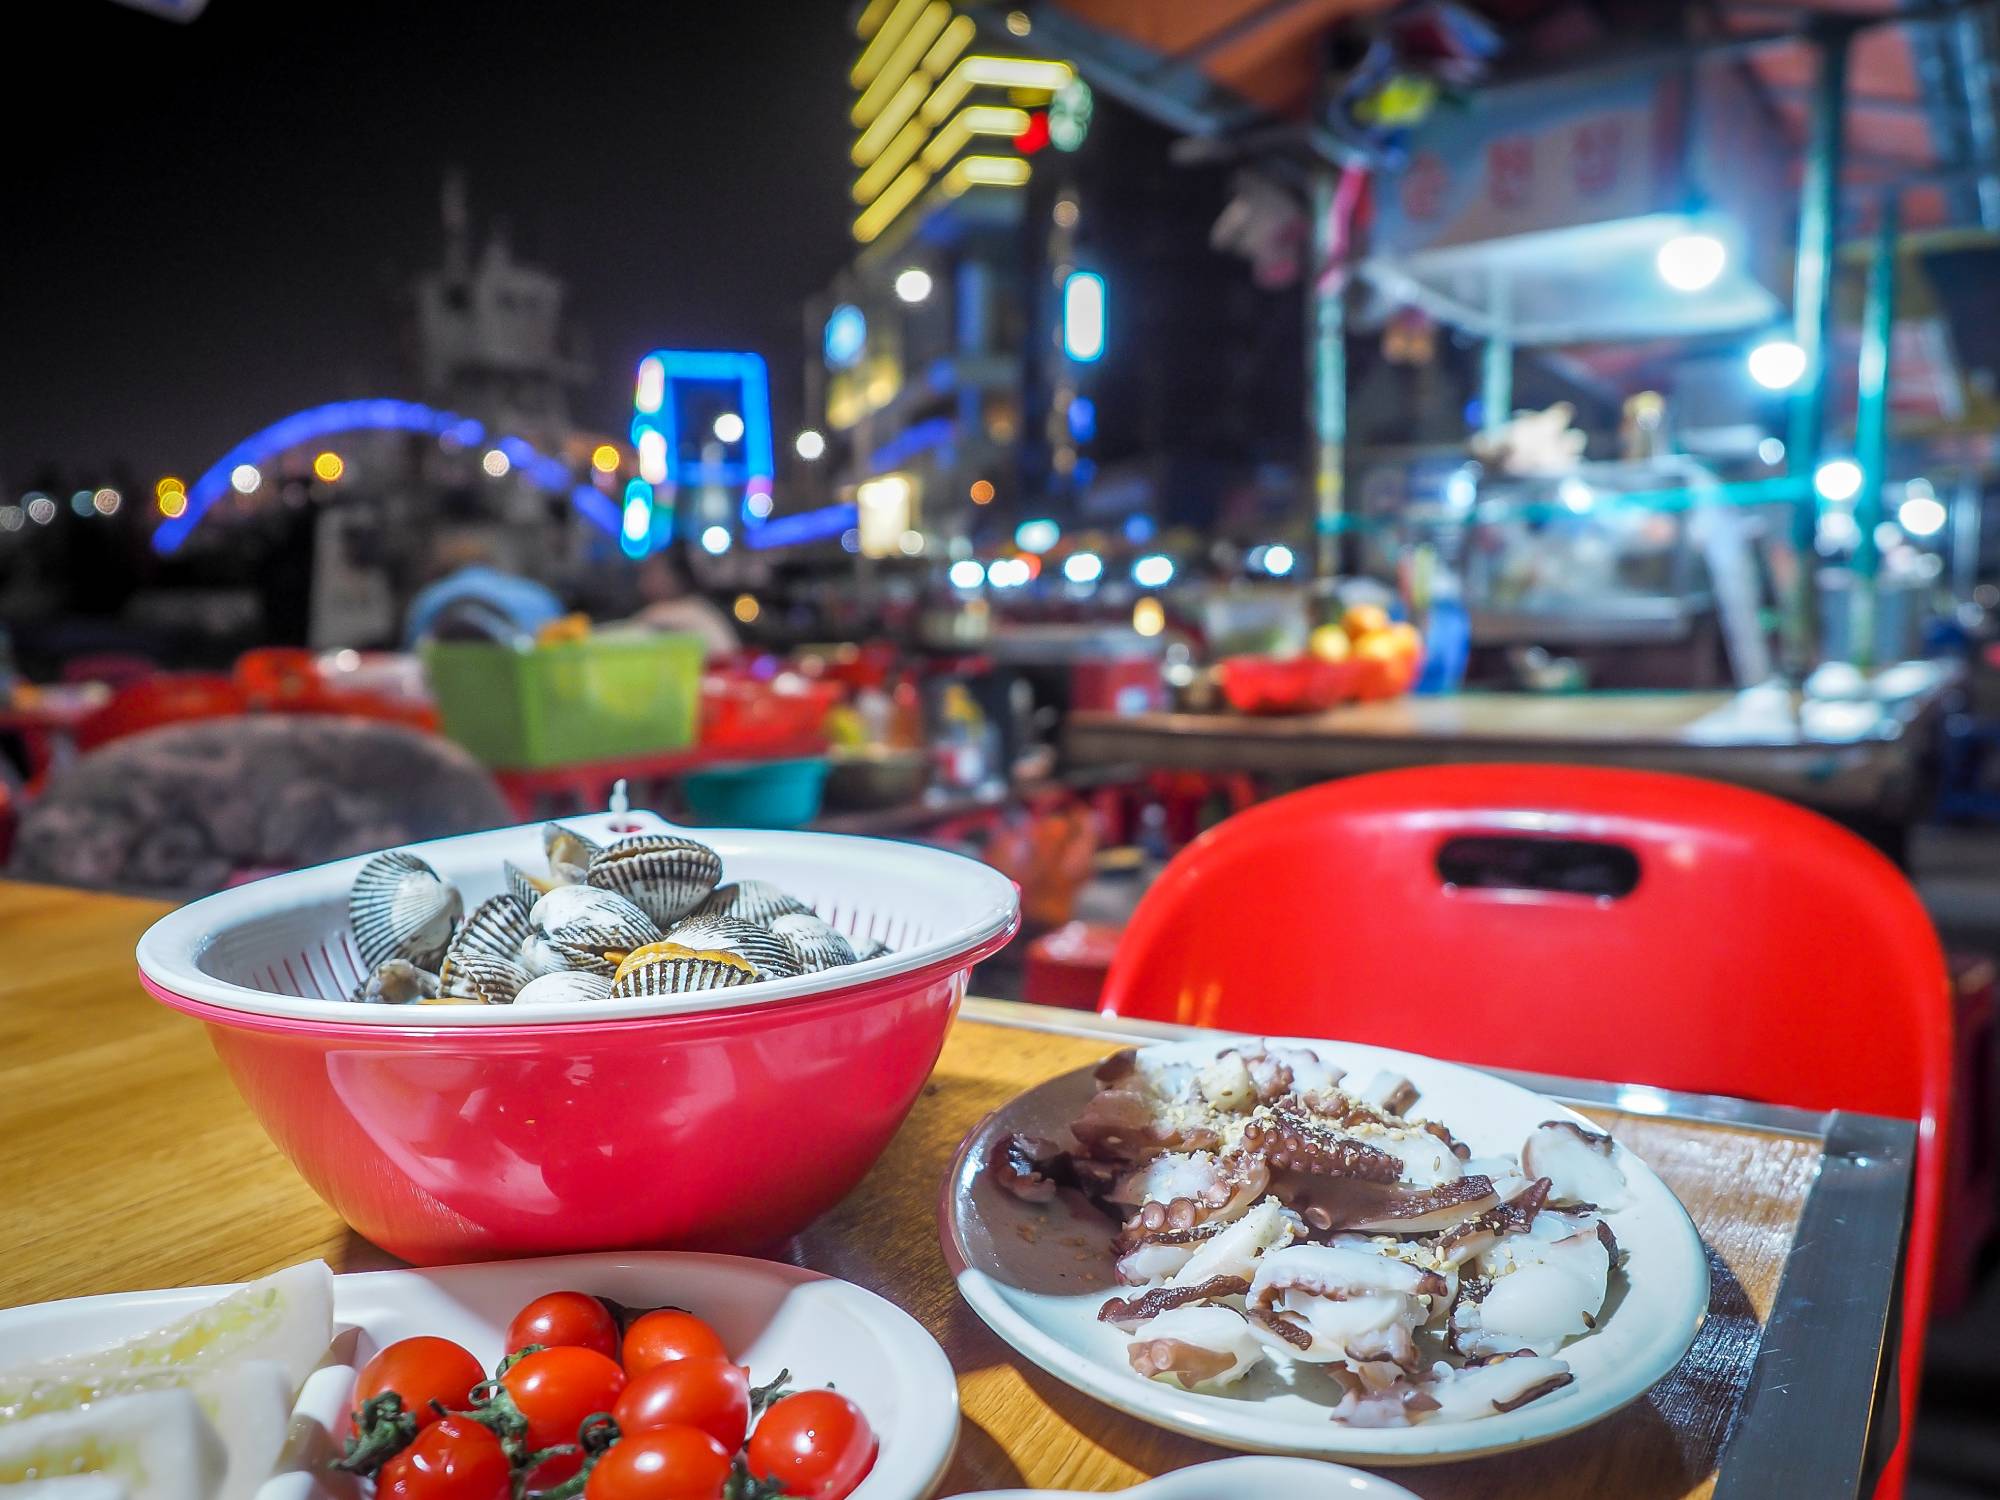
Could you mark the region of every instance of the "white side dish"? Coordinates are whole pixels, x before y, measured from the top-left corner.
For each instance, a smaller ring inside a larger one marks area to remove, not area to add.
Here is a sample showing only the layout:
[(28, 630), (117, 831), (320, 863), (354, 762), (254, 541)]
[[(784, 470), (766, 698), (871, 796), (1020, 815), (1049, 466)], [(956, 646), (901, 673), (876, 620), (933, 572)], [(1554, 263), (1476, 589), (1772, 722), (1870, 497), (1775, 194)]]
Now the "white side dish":
[[(588, 1291), (637, 1307), (676, 1305), (696, 1310), (759, 1376), (790, 1369), (795, 1387), (834, 1384), (862, 1408), (881, 1441), (877, 1459), (851, 1500), (922, 1500), (940, 1480), (955, 1446), (958, 1415), (956, 1379), (940, 1347), (916, 1321), (883, 1298), (849, 1283), (783, 1264), (719, 1255), (643, 1251), (329, 1276), (316, 1262), (244, 1288), (208, 1287), (116, 1294), (0, 1310), (0, 1349), (7, 1351), (0, 1390), (30, 1390), (20, 1366), (75, 1371), (102, 1363), (78, 1354), (127, 1341), (121, 1359), (169, 1325), (207, 1330), (210, 1354), (201, 1371), (238, 1382), (230, 1399), (251, 1401), (234, 1423), (205, 1418), (200, 1385), (96, 1399), (86, 1407), (0, 1425), (0, 1476), (16, 1448), (30, 1454), (76, 1430), (107, 1423), (122, 1444), (183, 1454), (193, 1488), (143, 1487), (117, 1469), (93, 1482), (64, 1480), (30, 1496), (0, 1482), (1, 1500), (350, 1500), (362, 1487), (326, 1468), (338, 1452), (357, 1371), (378, 1349), (403, 1338), (427, 1334), (453, 1339), (490, 1368), (502, 1352), (508, 1321), (526, 1301), (558, 1288)], [(285, 1367), (265, 1357), (297, 1346), (300, 1306), (317, 1282), (330, 1294), (326, 1321), (294, 1404)], [(274, 1380), (285, 1389), (284, 1401), (251, 1399)], [(262, 1471), (241, 1489), (248, 1468)]]

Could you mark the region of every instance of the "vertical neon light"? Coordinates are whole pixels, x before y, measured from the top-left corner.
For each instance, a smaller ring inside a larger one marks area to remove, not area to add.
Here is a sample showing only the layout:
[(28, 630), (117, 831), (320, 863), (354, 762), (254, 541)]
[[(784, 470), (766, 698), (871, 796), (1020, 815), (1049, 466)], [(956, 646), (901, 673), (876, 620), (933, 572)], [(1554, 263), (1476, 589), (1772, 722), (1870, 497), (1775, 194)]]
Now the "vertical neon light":
[(1062, 330), (1065, 353), (1076, 363), (1093, 363), (1103, 355), (1105, 344), (1105, 284), (1101, 275), (1088, 271), (1075, 271), (1068, 276), (1063, 287)]
[(635, 406), (639, 412), (649, 414), (656, 412), (660, 409), (664, 398), (666, 373), (662, 360), (655, 355), (640, 361), (635, 394)]

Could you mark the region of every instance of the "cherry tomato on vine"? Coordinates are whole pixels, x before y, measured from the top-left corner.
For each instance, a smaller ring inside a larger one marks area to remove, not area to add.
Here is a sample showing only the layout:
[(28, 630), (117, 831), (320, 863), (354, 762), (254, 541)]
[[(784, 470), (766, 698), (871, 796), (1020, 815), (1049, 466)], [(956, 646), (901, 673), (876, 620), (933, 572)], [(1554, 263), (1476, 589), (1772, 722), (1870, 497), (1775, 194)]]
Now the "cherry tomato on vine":
[(405, 1339), (386, 1346), (367, 1362), (357, 1378), (349, 1417), (349, 1431), (357, 1431), (352, 1417), (373, 1397), (392, 1390), (401, 1398), (402, 1407), (421, 1429), (438, 1419), (432, 1401), (454, 1410), (469, 1406), (469, 1391), (487, 1377), (476, 1358), (461, 1346), (441, 1337), (422, 1336)]
[[(580, 1425), (592, 1414), (611, 1412), (627, 1381), (624, 1373), (614, 1361), (592, 1350), (558, 1346), (528, 1355), (515, 1364), (499, 1379), (527, 1424), (526, 1444), (531, 1451), (577, 1442)], [(581, 1452), (553, 1457), (537, 1468), (534, 1477), (539, 1486), (553, 1485), (574, 1475), (582, 1465)]]
[(636, 1377), (661, 1364), (676, 1360), (695, 1357), (727, 1358), (727, 1350), (711, 1327), (693, 1314), (675, 1308), (663, 1308), (645, 1314), (633, 1322), (626, 1331), (622, 1347), (622, 1361), (627, 1374)]
[(509, 1325), (505, 1347), (508, 1354), (530, 1345), (549, 1347), (585, 1347), (614, 1360), (619, 1357), (620, 1343), (616, 1319), (596, 1296), (574, 1291), (557, 1291), (537, 1298), (522, 1307)]
[(677, 1425), (693, 1426), (707, 1433), (732, 1453), (742, 1446), (749, 1424), (750, 1405), (748, 1373), (730, 1360), (701, 1355), (672, 1361), (654, 1367), (630, 1380), (612, 1412), (621, 1432), (627, 1435)]
[(786, 1495), (808, 1500), (841, 1500), (857, 1486), (873, 1465), (878, 1442), (865, 1416), (853, 1402), (833, 1390), (819, 1389), (798, 1392), (776, 1402), (763, 1415), (749, 1441), (746, 1458), (753, 1477), (776, 1480)]
[(679, 1424), (624, 1436), (599, 1459), (586, 1481), (583, 1500), (719, 1500), (731, 1471), (730, 1453), (707, 1432)]
[(376, 1500), (506, 1500), (511, 1491), (511, 1468), (498, 1436), (469, 1417), (446, 1415), (425, 1428), (409, 1447), (387, 1461), (377, 1475)]

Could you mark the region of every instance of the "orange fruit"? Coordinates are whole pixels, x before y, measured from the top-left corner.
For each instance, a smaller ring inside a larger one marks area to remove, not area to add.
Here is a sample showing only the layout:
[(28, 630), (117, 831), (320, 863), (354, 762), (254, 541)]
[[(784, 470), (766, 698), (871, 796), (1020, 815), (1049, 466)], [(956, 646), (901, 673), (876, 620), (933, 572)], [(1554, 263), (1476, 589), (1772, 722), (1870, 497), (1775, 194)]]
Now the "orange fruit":
[(1379, 606), (1371, 604), (1358, 604), (1348, 608), (1343, 615), (1341, 623), (1349, 637), (1358, 640), (1366, 636), (1386, 629), (1390, 623), (1387, 612)]
[(1308, 647), (1310, 654), (1324, 662), (1337, 663), (1346, 661), (1352, 653), (1352, 640), (1340, 625), (1328, 624), (1316, 627), (1309, 636)]

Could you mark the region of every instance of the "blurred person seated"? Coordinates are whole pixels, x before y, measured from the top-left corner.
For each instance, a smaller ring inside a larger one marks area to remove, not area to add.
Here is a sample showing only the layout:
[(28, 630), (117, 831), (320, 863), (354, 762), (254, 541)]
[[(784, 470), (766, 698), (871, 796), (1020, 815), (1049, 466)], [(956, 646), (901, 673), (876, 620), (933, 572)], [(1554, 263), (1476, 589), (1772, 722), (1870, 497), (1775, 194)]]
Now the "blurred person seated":
[(511, 640), (532, 635), (566, 613), (561, 599), (546, 585), (495, 566), (488, 548), (476, 543), (458, 543), (441, 550), (437, 576), (413, 597), (406, 615), (404, 637), (406, 645), (413, 648), (426, 638)]
[(350, 718), (259, 715), (207, 719), (146, 730), (93, 750), (56, 776), (24, 813), (7, 869), (14, 878), (184, 900), (254, 877), (407, 843), (510, 824), (515, 818), (493, 779), (463, 749), (441, 738), (396, 725)]
[(641, 598), (646, 601), (633, 618), (633, 623), (664, 632), (681, 632), (701, 637), (705, 658), (711, 661), (740, 652), (741, 640), (727, 615), (716, 605), (693, 589), (679, 564), (664, 554), (654, 553), (641, 564), (637, 579)]

